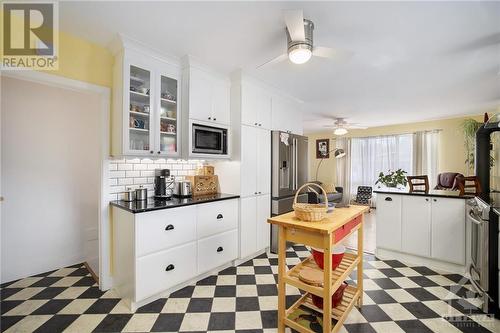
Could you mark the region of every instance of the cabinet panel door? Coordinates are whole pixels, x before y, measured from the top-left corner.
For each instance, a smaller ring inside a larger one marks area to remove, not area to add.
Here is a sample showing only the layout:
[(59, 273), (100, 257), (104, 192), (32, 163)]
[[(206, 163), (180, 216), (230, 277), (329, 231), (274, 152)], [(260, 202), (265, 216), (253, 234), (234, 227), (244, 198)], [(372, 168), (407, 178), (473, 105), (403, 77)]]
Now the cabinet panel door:
[(230, 121), (230, 86), (224, 82), (219, 82), (215, 81), (212, 87), (212, 98), (213, 104), (212, 119), (218, 123), (229, 125)]
[(430, 243), (431, 235), (431, 201), (429, 197), (409, 196), (403, 196), (402, 201), (402, 251), (412, 254), (429, 257), (431, 245)]
[(376, 234), (376, 242), (377, 248), (382, 248), (396, 250), (401, 250), (401, 195), (395, 195), (377, 194), (376, 219), (377, 223)]
[(256, 131), (257, 138), (256, 142), (257, 148), (256, 158), (257, 168), (257, 187), (256, 191), (260, 194), (265, 194), (270, 193), (271, 185), (271, 135), (269, 130), (257, 128)]
[(198, 241), (198, 274), (200, 274), (220, 266), (237, 258), (237, 253), (238, 237), (237, 230), (233, 230), (202, 239)]
[(248, 126), (241, 126), (241, 196), (243, 197), (255, 195), (257, 191), (257, 170), (256, 166), (257, 154), (257, 128)]
[(197, 234), (198, 238), (203, 238), (215, 234), (238, 228), (238, 202), (237, 198), (232, 200), (227, 200), (216, 202), (201, 204), (197, 205)]
[(270, 246), (270, 224), (266, 221), (270, 216), (270, 209), (271, 211), (270, 202), (270, 195), (269, 194), (265, 195), (261, 195), (257, 196), (257, 208), (256, 225), (257, 229), (256, 233), (257, 237), (257, 251), (266, 248)]
[(156, 89), (153, 68), (143, 63), (139, 60), (126, 58), (125, 63), (124, 84), (125, 82), (124, 103), (124, 150), (124, 154), (131, 155), (150, 155), (154, 152), (155, 140), (155, 135), (152, 133), (157, 133), (156, 126), (156, 120), (153, 116), (154, 112), (150, 109), (154, 103)]
[(257, 111), (257, 122), (259, 127), (262, 128), (267, 129), (271, 129), (272, 115), (272, 103), (271, 96), (266, 93), (266, 92), (262, 90), (261, 95), (259, 101), (259, 105)]
[(246, 125), (253, 126), (257, 126), (257, 114), (259, 106), (259, 98), (263, 97), (259, 95), (259, 91), (257, 87), (251, 84), (247, 83), (242, 83), (241, 88), (241, 122)]
[(179, 123), (180, 109), (178, 104), (180, 93), (180, 88), (178, 84), (178, 80), (168, 71), (163, 70), (159, 74), (157, 80), (157, 91), (155, 95), (157, 99), (155, 116), (157, 121), (154, 125), (158, 128), (153, 132), (156, 136), (156, 146), (154, 150), (156, 155), (179, 156), (180, 146), (180, 128)]
[(240, 258), (246, 257), (256, 252), (257, 250), (257, 228), (256, 224), (257, 214), (257, 210), (256, 195), (251, 197), (241, 199), (240, 216)]
[(140, 213), (135, 215), (136, 223), (136, 256), (138, 257), (161, 250), (169, 248), (195, 240), (196, 234), (196, 206), (184, 207)]
[(272, 98), (272, 118), (271, 129), (274, 130), (289, 131), (288, 124), (289, 121), (286, 116), (286, 107), (283, 99), (274, 95)]
[[(178, 284), (188, 280), (196, 275), (196, 259), (197, 251), (196, 242), (192, 242), (187, 244), (164, 251), (158, 252), (139, 258), (136, 263), (136, 292), (135, 301), (138, 302), (163, 291)], [(190, 261), (185, 259), (190, 257)]]
[(431, 246), (432, 257), (436, 259), (459, 264), (465, 264), (465, 200), (461, 199), (439, 198), (432, 198), (432, 231), (431, 235), (432, 239)]
[(212, 98), (212, 81), (209, 75), (197, 69), (193, 68), (190, 69), (189, 82), (189, 118), (199, 120), (208, 121), (212, 116), (213, 103)]

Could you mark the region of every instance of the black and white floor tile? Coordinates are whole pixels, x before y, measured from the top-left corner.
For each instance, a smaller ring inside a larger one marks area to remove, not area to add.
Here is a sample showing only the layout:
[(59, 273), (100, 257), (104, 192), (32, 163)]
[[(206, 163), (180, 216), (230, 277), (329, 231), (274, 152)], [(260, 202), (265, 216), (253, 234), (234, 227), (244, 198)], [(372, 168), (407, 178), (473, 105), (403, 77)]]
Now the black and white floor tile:
[[(76, 265), (1, 285), (1, 313), (0, 326), (2, 332), (198, 332), (276, 332), (277, 322), (277, 256), (263, 254), (237, 267), (231, 267), (174, 293), (168, 298), (163, 298), (131, 312), (120, 298), (112, 291), (101, 292), (84, 265)], [(469, 282), (460, 275), (438, 272), (425, 267), (408, 266), (396, 260), (380, 260), (368, 254), (365, 258), (364, 283), (364, 305), (361, 310), (354, 308), (340, 331), (344, 333), (379, 332), (389, 333), (406, 332), (424, 333), (431, 332), (479, 333), (500, 332), (500, 322), (485, 315), (477, 308), (478, 302)], [(287, 252), (287, 264), (291, 267), (310, 255), (305, 246), (296, 246)], [(300, 292), (292, 287), (287, 287), (287, 302), (289, 307), (299, 296)], [(356, 275), (352, 273), (351, 278), (356, 280)]]

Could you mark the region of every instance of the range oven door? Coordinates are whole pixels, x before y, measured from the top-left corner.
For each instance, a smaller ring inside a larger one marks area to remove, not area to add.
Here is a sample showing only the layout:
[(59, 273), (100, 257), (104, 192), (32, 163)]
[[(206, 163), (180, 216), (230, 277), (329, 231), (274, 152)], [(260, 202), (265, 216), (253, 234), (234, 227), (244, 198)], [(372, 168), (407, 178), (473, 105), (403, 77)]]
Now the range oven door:
[(209, 154), (227, 154), (227, 129), (208, 126), (197, 124), (192, 124), (192, 153)]
[(471, 263), (469, 267), (470, 278), (471, 282), (483, 300), (483, 310), (487, 312), (488, 301), (490, 298), (488, 294), (489, 288), (489, 269), (488, 264), (489, 250), (489, 228), (488, 221), (482, 219), (480, 215), (473, 209), (468, 209), (467, 220), (470, 224), (471, 232)]

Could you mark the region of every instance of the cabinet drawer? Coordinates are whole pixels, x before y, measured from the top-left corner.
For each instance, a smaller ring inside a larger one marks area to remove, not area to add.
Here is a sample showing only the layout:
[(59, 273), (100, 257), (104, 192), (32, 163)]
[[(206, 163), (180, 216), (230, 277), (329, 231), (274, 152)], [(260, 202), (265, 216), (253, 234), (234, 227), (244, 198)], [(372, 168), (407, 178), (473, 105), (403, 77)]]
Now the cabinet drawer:
[(197, 205), (197, 231), (198, 239), (233, 229), (237, 228), (238, 222), (238, 199), (228, 200), (204, 204)]
[(196, 207), (187, 207), (175, 208), (150, 212), (135, 214), (136, 232), (136, 257), (155, 252), (161, 250), (166, 249), (195, 240), (196, 236)]
[(139, 258), (136, 263), (136, 302), (154, 295), (196, 276), (196, 241), (191, 243), (163, 251)]
[(238, 239), (237, 230), (232, 230), (232, 231), (202, 239), (203, 240), (198, 241), (198, 274), (203, 273), (233, 260), (237, 258), (237, 253)]

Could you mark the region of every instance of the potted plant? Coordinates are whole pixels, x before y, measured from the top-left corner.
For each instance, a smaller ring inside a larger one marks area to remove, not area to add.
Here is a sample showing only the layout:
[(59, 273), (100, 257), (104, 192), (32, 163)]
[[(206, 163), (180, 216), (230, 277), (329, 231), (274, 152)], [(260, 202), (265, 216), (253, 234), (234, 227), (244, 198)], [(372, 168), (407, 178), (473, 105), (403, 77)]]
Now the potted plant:
[(406, 187), (407, 183), (408, 183), (407, 179), (405, 175), (407, 172), (401, 169), (397, 169), (399, 170), (393, 171), (389, 170), (387, 174), (385, 174), (382, 172), (379, 173), (379, 177), (377, 181), (376, 180), (375, 185), (379, 183), (384, 185), (388, 187), (396, 187), (399, 185)]
[[(466, 156), (465, 163), (467, 167), (466, 172), (467, 176), (474, 169), (475, 151), (475, 134), (480, 127), (481, 127), (482, 123), (475, 120), (471, 118), (468, 118), (461, 122), (461, 129), (464, 135), (464, 144)], [(495, 161), (494, 156), (490, 155), (490, 168), (494, 166)]]

